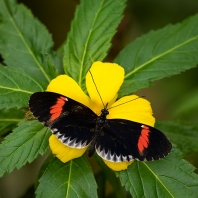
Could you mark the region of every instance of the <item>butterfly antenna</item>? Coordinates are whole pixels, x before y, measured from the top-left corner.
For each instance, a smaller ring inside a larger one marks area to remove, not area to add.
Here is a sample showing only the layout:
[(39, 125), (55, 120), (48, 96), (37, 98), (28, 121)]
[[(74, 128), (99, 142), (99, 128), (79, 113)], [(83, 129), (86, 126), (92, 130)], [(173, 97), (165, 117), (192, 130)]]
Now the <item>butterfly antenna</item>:
[(95, 82), (92, 74), (90, 70), (89, 71), (91, 76), (94, 84), (98, 93), (99, 96), (101, 100), (104, 107), (105, 109), (105, 106), (101, 96)]
[(108, 110), (122, 105), (130, 102), (136, 100), (140, 98), (144, 98), (146, 96), (140, 96), (138, 97), (123, 103), (117, 105), (109, 108)]

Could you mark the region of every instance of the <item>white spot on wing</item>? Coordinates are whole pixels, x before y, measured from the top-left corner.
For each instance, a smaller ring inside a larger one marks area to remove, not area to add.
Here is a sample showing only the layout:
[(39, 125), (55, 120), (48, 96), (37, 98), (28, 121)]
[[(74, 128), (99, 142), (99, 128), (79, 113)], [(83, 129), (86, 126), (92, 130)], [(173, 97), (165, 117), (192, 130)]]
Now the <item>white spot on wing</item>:
[(51, 129), (52, 133), (54, 133), (58, 132), (58, 129), (57, 128), (53, 128)]
[(123, 160), (124, 161), (128, 161), (127, 158), (127, 156), (122, 156)]
[(116, 162), (121, 162), (122, 161), (121, 158), (121, 154), (120, 156), (116, 155)]
[[(116, 155), (115, 151), (114, 154), (111, 154), (111, 152), (109, 149), (107, 153), (105, 153), (105, 149), (102, 149), (102, 151), (100, 146), (97, 148), (96, 146), (95, 148), (98, 155), (105, 160), (113, 162), (121, 162), (128, 161), (127, 158), (127, 156), (120, 155)], [(132, 161), (134, 159), (132, 155), (128, 155), (129, 161)]]
[(64, 144), (72, 148), (80, 149), (84, 148), (88, 145), (87, 142), (86, 140), (83, 144), (82, 141), (77, 142), (77, 138), (71, 139), (71, 137), (66, 137), (62, 134), (59, 132), (54, 134), (63, 144)]
[(108, 160), (114, 162), (114, 154), (112, 155), (110, 155), (110, 160)]
[(60, 139), (62, 135), (59, 131), (58, 133), (55, 134), (58, 139)]
[(133, 156), (132, 155), (128, 155), (130, 161), (133, 160)]

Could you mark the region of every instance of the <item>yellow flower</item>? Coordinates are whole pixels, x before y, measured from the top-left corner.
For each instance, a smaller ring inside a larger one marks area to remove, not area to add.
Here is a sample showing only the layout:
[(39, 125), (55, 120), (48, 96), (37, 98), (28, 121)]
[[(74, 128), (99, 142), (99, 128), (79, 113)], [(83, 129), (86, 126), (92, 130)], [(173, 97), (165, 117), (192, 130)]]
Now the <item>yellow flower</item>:
[[(86, 76), (86, 85), (89, 96), (85, 94), (77, 83), (70, 77), (66, 75), (61, 75), (51, 81), (47, 88), (47, 91), (58, 93), (68, 97), (74, 100), (83, 104), (88, 107), (94, 112), (98, 115), (100, 115), (103, 108), (104, 110), (104, 105), (108, 104), (107, 108), (109, 112), (106, 118), (109, 119), (115, 119), (117, 118), (129, 120), (137, 122), (151, 126), (154, 126), (155, 119), (152, 115), (152, 110), (149, 102), (146, 100), (135, 95), (126, 96), (121, 98), (116, 101), (118, 91), (123, 82), (124, 78), (124, 69), (119, 65), (114, 63), (110, 63), (94, 62), (91, 68), (90, 67), (91, 75), (89, 71)], [(81, 148), (72, 148), (64, 144), (54, 135), (52, 135), (49, 140), (50, 147), (52, 151), (62, 162), (66, 162), (75, 158), (81, 157), (86, 150), (87, 150), (88, 146)], [(106, 165), (112, 169), (118, 171), (126, 169), (133, 161), (115, 162), (109, 161), (102, 158)], [(111, 108), (115, 106), (115, 108)], [(98, 91), (100, 94), (99, 96)]]

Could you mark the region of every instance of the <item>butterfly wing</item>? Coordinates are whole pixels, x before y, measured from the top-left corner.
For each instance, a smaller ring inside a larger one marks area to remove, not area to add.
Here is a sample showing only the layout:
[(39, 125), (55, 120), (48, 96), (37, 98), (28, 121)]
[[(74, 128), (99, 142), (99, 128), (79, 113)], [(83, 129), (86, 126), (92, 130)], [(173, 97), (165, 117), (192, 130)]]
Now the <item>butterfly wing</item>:
[(47, 127), (51, 129), (52, 133), (61, 141), (66, 145), (75, 148), (83, 148), (88, 145), (91, 141), (94, 135), (95, 119), (96, 121), (97, 115), (93, 111), (84, 105), (74, 100), (62, 95), (56, 93), (50, 92), (37, 92), (32, 94), (29, 101), (29, 106), (31, 111), (35, 117)]
[(165, 157), (170, 151), (172, 147), (171, 143), (169, 141), (164, 134), (155, 128), (139, 123), (127, 120), (119, 119), (108, 119), (107, 123), (103, 129), (103, 133), (98, 138), (95, 147), (96, 151), (102, 158), (106, 160), (115, 162), (130, 161), (136, 159), (141, 161), (145, 161), (156, 160)]

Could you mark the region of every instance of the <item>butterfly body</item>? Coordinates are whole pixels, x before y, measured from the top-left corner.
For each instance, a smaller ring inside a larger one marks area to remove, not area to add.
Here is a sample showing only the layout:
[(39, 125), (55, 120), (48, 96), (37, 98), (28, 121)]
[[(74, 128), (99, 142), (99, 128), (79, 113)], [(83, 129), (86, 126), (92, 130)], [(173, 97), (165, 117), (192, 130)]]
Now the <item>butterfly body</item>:
[(105, 126), (106, 124), (107, 126), (107, 121), (106, 117), (109, 113), (107, 109), (105, 108), (103, 109), (102, 109), (101, 113), (96, 119), (95, 127), (94, 131), (94, 135), (95, 134), (93, 139), (89, 147), (88, 152), (88, 156), (90, 157), (94, 154), (95, 150), (95, 146), (97, 142), (98, 136), (104, 136), (104, 132), (103, 129)]
[(165, 157), (170, 151), (172, 147), (171, 144), (164, 134), (158, 130), (150, 126), (140, 123), (134, 122), (130, 120), (120, 119), (106, 119), (109, 112), (106, 105), (101, 111), (99, 116), (86, 106), (72, 99), (54, 92), (36, 92), (30, 97), (29, 106), (31, 111), (36, 118), (46, 126), (51, 129), (52, 133), (64, 144), (72, 148), (81, 149), (89, 146), (87, 155), (92, 156), (95, 150), (99, 156), (108, 161), (115, 162), (132, 161), (133, 159), (149, 161), (159, 159)]

